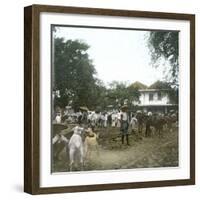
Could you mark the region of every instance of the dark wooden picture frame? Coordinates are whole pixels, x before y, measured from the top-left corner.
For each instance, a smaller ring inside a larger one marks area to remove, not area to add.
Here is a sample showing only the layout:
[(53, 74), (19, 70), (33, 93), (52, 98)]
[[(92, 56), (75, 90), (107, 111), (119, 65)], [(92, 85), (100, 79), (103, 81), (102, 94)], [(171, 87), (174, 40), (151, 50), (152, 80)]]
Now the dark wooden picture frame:
[[(191, 14), (163, 13), (159, 12), (136, 11), (103, 9), (89, 8), (69, 7), (42, 5), (33, 5), (24, 8), (24, 191), (31, 194), (61, 193), (66, 192), (75, 192), (92, 191), (105, 190), (120, 189), (137, 188), (158, 187), (165, 186), (188, 185), (195, 184), (195, 16)], [(190, 179), (174, 180), (168, 180), (144, 182), (120, 183), (93, 185), (70, 186), (41, 188), (40, 185), (40, 113), (40, 78), (39, 80), (40, 72), (40, 54), (39, 49), (40, 41), (40, 37), (39, 33), (40, 29), (40, 12), (59, 13), (64, 13), (109, 16), (134, 17), (147, 18), (181, 20), (186, 20), (190, 22)]]

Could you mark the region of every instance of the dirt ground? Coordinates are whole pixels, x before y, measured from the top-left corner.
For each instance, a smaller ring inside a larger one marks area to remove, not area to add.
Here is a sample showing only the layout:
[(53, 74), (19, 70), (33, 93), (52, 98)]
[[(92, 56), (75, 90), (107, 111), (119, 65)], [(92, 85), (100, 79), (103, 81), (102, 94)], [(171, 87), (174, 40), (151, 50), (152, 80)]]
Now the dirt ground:
[[(166, 131), (163, 133), (163, 137), (159, 137), (158, 135), (153, 135), (147, 138), (142, 135), (142, 139), (138, 139), (134, 134), (129, 134), (130, 147), (126, 143), (122, 145), (119, 130), (119, 128), (102, 128), (95, 130), (99, 135), (98, 144), (99, 142), (99, 151), (92, 151), (90, 158), (86, 160), (83, 171), (100, 170), (123, 169), (143, 168), (162, 167), (173, 167), (178, 166), (178, 131), (174, 129), (172, 132)], [(69, 171), (69, 163), (68, 154), (64, 147), (59, 155), (59, 159), (53, 159), (52, 166), (52, 172), (64, 172)], [(74, 170), (80, 171), (80, 166), (77, 165)]]

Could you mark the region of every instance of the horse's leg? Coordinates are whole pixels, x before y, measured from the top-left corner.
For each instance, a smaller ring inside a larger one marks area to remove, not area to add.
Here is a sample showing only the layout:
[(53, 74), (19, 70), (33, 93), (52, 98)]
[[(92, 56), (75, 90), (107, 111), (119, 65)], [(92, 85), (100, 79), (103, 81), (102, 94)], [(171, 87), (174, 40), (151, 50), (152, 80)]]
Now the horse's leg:
[(86, 163), (89, 159), (89, 153), (88, 146), (86, 143), (84, 146), (84, 156), (83, 161), (84, 159), (84, 166)]
[(66, 148), (66, 164), (67, 162), (66, 166), (69, 170), (69, 161), (70, 163), (69, 154), (69, 147), (67, 143)]
[(145, 136), (146, 138), (148, 133), (148, 128), (146, 124)]
[(82, 148), (80, 148), (80, 157), (81, 171), (85, 170), (84, 169), (84, 149)]
[(155, 137), (155, 127), (152, 123), (151, 132), (151, 136), (154, 137)]
[(69, 154), (70, 160), (70, 165), (69, 166), (71, 172), (73, 169), (74, 159), (75, 149), (74, 148), (70, 148)]
[(100, 154), (100, 152), (98, 144), (96, 146), (96, 150), (98, 157)]
[(121, 133), (121, 141), (123, 145), (124, 143), (124, 133)]
[(56, 154), (56, 158), (59, 162), (61, 160), (60, 155), (60, 154), (64, 148), (65, 146), (66, 145), (62, 142), (61, 142), (57, 150)]
[(155, 124), (154, 126), (154, 137), (156, 137), (157, 133), (157, 128)]
[(158, 127), (158, 136), (160, 139), (161, 136), (160, 127)]
[(163, 139), (164, 135), (164, 125), (162, 125), (161, 128), (160, 132), (161, 130), (161, 136)]
[(127, 132), (126, 135), (126, 139), (127, 145), (131, 145), (129, 143), (129, 136)]
[(152, 135), (152, 132), (151, 125), (149, 127), (149, 137), (153, 136)]
[(146, 126), (145, 137), (150, 137), (150, 127), (148, 123)]
[(155, 124), (155, 136), (158, 137), (159, 137), (159, 125), (157, 124)]
[(141, 137), (142, 133), (141, 128), (141, 124), (138, 124), (138, 135), (140, 135)]

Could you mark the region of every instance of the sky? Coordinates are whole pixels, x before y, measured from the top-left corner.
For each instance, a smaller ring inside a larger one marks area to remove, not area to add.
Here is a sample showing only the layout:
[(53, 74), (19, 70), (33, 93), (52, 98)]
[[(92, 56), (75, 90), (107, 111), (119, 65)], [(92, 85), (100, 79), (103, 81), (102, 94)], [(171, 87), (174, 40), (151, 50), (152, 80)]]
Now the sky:
[(164, 66), (162, 65), (156, 68), (151, 65), (151, 59), (148, 47), (147, 46), (147, 41), (148, 31), (128, 30), (104, 29), (87, 28), (67, 27), (59, 27), (56, 32), (56, 37), (62, 37), (66, 40), (71, 39), (73, 40), (78, 39), (83, 41), (87, 43), (90, 47), (88, 50), (89, 58), (92, 59), (97, 72), (97, 77), (103, 81), (106, 85), (113, 81), (127, 82), (129, 84), (139, 81), (146, 85), (150, 85), (158, 80), (163, 80), (163, 74)]

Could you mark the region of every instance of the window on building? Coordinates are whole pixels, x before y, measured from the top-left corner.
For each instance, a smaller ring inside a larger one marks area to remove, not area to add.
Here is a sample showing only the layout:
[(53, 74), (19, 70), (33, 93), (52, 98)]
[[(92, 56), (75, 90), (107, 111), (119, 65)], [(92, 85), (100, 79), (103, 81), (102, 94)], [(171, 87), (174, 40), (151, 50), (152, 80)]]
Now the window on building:
[(158, 92), (158, 100), (161, 100), (161, 92)]
[(153, 101), (153, 93), (149, 93), (149, 101)]

